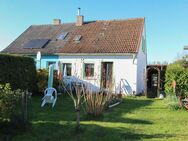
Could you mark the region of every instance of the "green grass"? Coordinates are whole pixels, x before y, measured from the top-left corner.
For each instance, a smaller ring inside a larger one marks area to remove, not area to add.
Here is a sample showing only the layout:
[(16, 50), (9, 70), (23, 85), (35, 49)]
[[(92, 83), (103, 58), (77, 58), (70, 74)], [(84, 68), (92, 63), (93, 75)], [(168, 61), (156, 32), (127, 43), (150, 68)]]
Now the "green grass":
[(156, 140), (188, 140), (188, 111), (182, 110), (175, 111), (167, 109), (164, 101), (155, 99), (147, 99), (143, 97), (129, 98), (125, 98), (122, 104), (118, 105), (118, 106), (108, 110), (105, 112), (104, 116), (94, 120), (87, 117), (82, 113), (81, 120), (81, 126), (79, 130), (76, 130), (75, 125), (75, 114), (72, 101), (69, 97), (64, 97), (62, 96), (58, 98), (57, 103), (54, 108), (51, 108), (51, 105), (45, 106), (44, 108), (40, 108), (41, 98), (37, 97), (33, 97), (32, 102), (32, 128), (25, 133), (18, 135), (13, 138), (13, 141), (113, 141), (136, 140), (149, 140), (147, 141)]

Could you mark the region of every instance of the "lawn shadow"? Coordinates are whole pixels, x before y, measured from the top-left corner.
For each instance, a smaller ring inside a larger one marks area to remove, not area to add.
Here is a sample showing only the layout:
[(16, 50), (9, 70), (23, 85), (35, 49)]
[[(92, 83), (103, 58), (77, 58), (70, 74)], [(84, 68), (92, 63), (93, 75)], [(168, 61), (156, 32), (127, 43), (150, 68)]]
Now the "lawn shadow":
[(75, 128), (75, 123), (70, 123), (60, 124), (51, 122), (47, 122), (45, 123), (37, 123), (33, 125), (33, 129), (27, 136), (17, 136), (16, 140), (23, 141), (21, 140), (28, 141), (32, 140), (49, 141), (55, 141), (53, 140), (60, 141), (97, 141), (103, 141), (107, 140), (109, 141), (122, 140), (120, 141), (127, 140), (134, 140), (153, 139), (161, 139), (170, 138), (174, 136), (174, 135), (163, 133), (165, 134), (147, 134), (137, 133), (127, 128), (121, 127), (122, 128), (116, 127), (103, 127), (102, 125), (90, 124), (81, 124), (80, 128), (79, 129)]
[(47, 104), (43, 107), (40, 106), (41, 102), (41, 98), (39, 97), (34, 97), (32, 100), (31, 117), (33, 121), (47, 121), (58, 122), (63, 120), (64, 121), (71, 121), (75, 120), (75, 113), (76, 115), (73, 105), (73, 101), (69, 98), (71, 97), (65, 96), (59, 96), (57, 100), (56, 104), (52, 109), (52, 104)]
[(150, 121), (141, 119), (131, 118), (126, 117), (126, 114), (134, 112), (137, 110), (141, 109), (139, 108), (144, 108), (152, 104), (153, 100), (147, 99), (128, 98), (127, 98), (125, 98), (121, 104), (113, 108), (106, 110), (103, 116), (98, 118), (94, 118), (90, 117), (84, 118), (84, 120), (93, 120), (109, 122), (118, 122), (134, 124), (151, 124), (154, 122)]
[[(42, 108), (40, 107), (41, 101), (42, 100), (38, 97), (34, 97), (32, 107), (32, 120), (35, 121), (51, 121), (55, 122), (64, 121), (75, 121), (76, 116), (75, 115), (75, 111), (73, 107), (73, 101), (67, 96), (60, 96), (54, 108), (51, 107), (51, 105), (46, 105)], [(150, 105), (153, 101), (149, 99), (126, 98), (125, 98), (121, 104), (113, 108), (109, 109), (105, 111), (103, 116), (95, 118), (86, 116), (82, 111), (81, 114), (81, 121), (88, 121), (93, 120), (97, 121), (114, 122), (130, 123), (135, 124), (152, 124), (152, 122), (141, 119), (137, 119), (127, 118), (124, 116), (128, 113), (134, 112), (136, 110), (144, 107)]]

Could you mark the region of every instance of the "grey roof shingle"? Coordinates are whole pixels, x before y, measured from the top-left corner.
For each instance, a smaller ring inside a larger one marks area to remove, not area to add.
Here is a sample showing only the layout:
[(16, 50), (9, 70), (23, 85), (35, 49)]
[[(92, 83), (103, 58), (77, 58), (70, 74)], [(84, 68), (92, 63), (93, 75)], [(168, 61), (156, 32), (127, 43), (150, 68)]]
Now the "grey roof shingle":
[[(64, 46), (68, 39), (70, 34), (67, 35), (66, 39), (64, 40), (57, 40), (56, 38), (63, 32), (69, 32), (71, 33), (74, 28), (75, 28), (75, 24), (73, 23), (68, 23), (70, 24), (52, 25), (33, 25), (31, 26), (25, 31), (14, 41), (6, 48), (2, 51), (2, 53), (19, 54), (35, 54), (39, 51), (43, 54), (50, 54), (59, 53), (59, 48), (61, 48)], [(40, 48), (34, 49), (24, 48), (24, 45), (28, 43), (28, 42), (33, 39), (50, 39), (50, 41), (44, 48)]]

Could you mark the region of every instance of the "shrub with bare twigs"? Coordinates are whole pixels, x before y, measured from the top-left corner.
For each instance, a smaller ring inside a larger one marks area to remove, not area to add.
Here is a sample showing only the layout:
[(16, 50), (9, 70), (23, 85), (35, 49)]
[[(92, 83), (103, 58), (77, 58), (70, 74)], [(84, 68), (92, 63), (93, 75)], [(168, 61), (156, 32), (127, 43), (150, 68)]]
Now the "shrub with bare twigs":
[(64, 87), (65, 90), (69, 96), (70, 96), (74, 103), (74, 106), (76, 114), (76, 122), (78, 129), (80, 125), (80, 108), (83, 101), (83, 98), (85, 94), (84, 87), (82, 83), (73, 82), (73, 84), (72, 82), (68, 91), (67, 88)]
[(93, 93), (92, 91), (88, 90), (87, 89), (84, 96), (85, 104), (85, 109), (88, 115), (95, 116), (93, 117), (101, 116), (103, 113), (105, 109), (105, 108), (110, 100), (111, 100), (112, 96), (112, 94), (111, 93), (97, 92)]

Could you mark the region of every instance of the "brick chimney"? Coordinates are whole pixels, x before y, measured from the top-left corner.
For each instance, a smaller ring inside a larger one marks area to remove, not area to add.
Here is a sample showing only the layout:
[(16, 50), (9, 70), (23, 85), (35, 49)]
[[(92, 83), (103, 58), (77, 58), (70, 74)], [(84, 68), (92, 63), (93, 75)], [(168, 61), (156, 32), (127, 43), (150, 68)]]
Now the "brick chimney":
[(53, 21), (53, 25), (60, 25), (61, 23), (61, 19), (54, 19)]
[(77, 26), (82, 26), (84, 23), (84, 16), (80, 15), (80, 12), (81, 8), (78, 8), (77, 20), (76, 25)]

